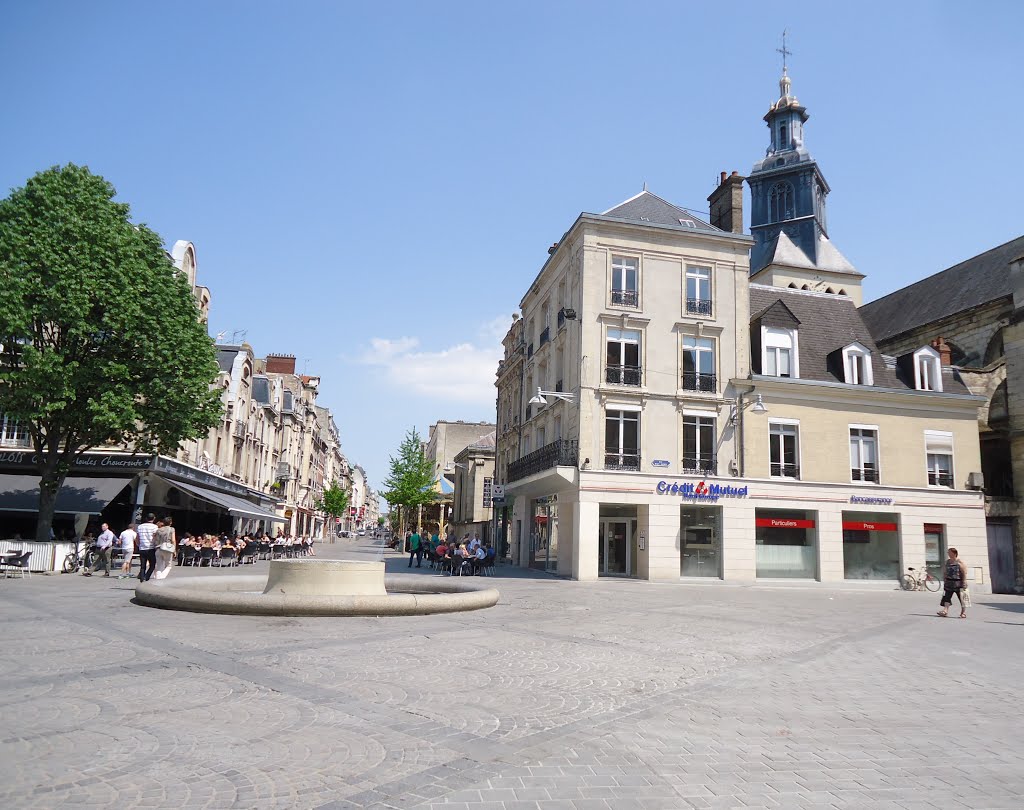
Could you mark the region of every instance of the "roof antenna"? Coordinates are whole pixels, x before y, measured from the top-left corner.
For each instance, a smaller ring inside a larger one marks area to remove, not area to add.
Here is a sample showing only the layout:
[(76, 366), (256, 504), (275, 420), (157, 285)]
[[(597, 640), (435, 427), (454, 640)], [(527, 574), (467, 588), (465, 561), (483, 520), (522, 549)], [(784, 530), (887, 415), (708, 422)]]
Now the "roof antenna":
[(646, 192), (648, 191), (647, 184), (645, 180), (643, 183), (643, 191)]

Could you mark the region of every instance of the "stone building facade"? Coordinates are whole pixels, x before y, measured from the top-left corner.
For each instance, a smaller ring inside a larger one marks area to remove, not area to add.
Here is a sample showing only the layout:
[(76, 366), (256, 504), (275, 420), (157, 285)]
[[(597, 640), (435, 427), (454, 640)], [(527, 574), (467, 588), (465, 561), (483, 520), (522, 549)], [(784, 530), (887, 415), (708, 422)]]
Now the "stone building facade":
[(492, 523), (493, 512), (492, 508), (495, 450), (495, 432), (493, 431), (474, 441), (455, 456), (454, 467), (453, 511), (451, 519), (454, 534), (458, 537), (478, 535), (483, 541), (491, 542), (494, 531)]

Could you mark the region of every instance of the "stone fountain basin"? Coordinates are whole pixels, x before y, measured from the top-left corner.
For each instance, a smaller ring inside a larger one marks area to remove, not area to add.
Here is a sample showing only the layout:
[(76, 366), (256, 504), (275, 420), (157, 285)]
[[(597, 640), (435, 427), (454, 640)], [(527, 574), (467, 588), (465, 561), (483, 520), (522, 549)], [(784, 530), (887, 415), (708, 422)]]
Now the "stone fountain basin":
[(493, 606), (499, 598), (499, 592), (472, 579), (429, 577), (413, 575), (384, 575), (384, 563), (305, 559), (272, 561), (269, 575), (247, 575), (238, 573), (204, 576), (178, 576), (142, 583), (136, 587), (136, 601), (143, 605), (167, 609), (207, 613), (290, 616), (365, 616), (418, 615), (475, 610)]

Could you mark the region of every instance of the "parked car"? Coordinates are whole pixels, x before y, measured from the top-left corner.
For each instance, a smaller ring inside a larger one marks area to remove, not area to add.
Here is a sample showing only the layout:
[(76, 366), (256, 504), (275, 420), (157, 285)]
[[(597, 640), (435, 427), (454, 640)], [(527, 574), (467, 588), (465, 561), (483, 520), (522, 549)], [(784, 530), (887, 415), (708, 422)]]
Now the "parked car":
[(361, 529), (358, 531), (358, 535), (360, 536), (364, 536), (366, 535), (366, 531), (365, 529)]

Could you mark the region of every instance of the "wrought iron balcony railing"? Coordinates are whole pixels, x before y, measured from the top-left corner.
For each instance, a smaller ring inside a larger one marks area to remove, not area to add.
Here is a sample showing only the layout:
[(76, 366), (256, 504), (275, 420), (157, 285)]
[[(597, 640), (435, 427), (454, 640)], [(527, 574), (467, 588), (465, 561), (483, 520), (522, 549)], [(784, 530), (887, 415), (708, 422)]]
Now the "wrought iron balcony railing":
[(534, 352), (534, 347), (533, 343), (530, 343), (527, 347), (527, 357), (530, 358), (533, 356)]
[(550, 341), (550, 327), (545, 327), (543, 331), (540, 334), (539, 341), (539, 345), (542, 346)]
[(578, 441), (572, 440), (559, 439), (542, 447), (511, 463), (508, 467), (508, 482), (520, 480), (534, 474), (559, 466), (577, 466), (579, 459), (579, 448)]
[(929, 485), (953, 488), (954, 484), (953, 474), (949, 472), (933, 471), (929, 471), (928, 476)]
[(639, 471), (640, 467), (640, 455), (637, 453), (605, 453), (604, 468), (610, 470)]
[(641, 385), (641, 372), (639, 366), (625, 365), (609, 365), (606, 369), (606, 381), (611, 384), (637, 386)]
[(684, 473), (706, 475), (717, 475), (717, 458), (715, 454), (685, 455), (682, 460), (681, 471)]
[(612, 290), (612, 294), (611, 298), (612, 304), (617, 305), (633, 307), (638, 307), (638, 291), (634, 290)]
[(851, 473), (851, 477), (853, 481), (862, 481), (875, 483), (879, 483), (879, 471), (873, 467), (867, 467), (863, 468), (852, 468)]
[(682, 381), (682, 386), (683, 390), (713, 393), (717, 391), (717, 376), (714, 374), (695, 372), (683, 372)]
[(556, 381), (554, 391), (559, 393), (563, 392), (563, 380), (560, 379)]
[(800, 479), (800, 470), (798, 465), (789, 463), (770, 462), (770, 466), (771, 470), (770, 474), (774, 477), (780, 477)]
[(557, 329), (559, 330), (563, 328), (566, 321), (564, 308), (558, 311), (557, 316)]
[(712, 301), (709, 299), (703, 299), (687, 298), (686, 305), (686, 313), (692, 315), (697, 315), (712, 316)]

